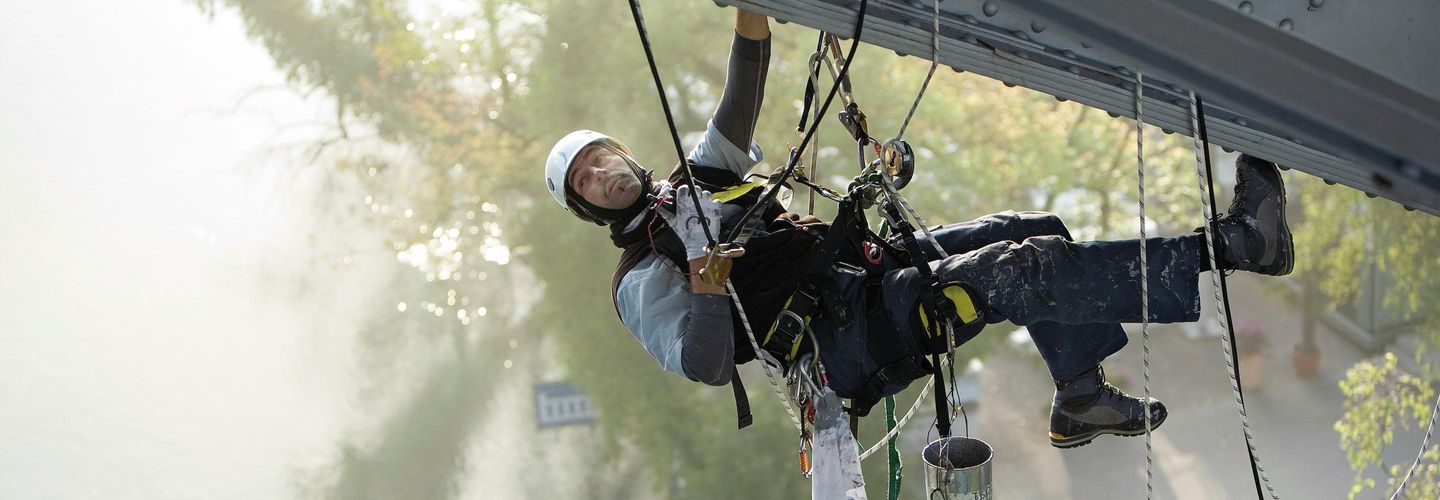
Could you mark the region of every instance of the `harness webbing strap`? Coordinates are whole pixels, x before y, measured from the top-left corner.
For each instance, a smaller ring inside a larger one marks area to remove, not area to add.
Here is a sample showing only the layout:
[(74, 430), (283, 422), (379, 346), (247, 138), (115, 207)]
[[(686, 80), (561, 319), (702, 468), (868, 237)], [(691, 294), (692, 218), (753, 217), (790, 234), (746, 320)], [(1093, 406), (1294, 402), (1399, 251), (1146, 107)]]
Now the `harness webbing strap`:
[(835, 322), (836, 328), (843, 328), (849, 325), (853, 319), (845, 307), (843, 297), (829, 279), (829, 270), (839, 259), (840, 253), (851, 240), (849, 236), (865, 227), (862, 216), (855, 211), (853, 202), (844, 199), (839, 204), (837, 215), (828, 228), (815, 255), (809, 258), (801, 275), (801, 281), (763, 343), (763, 347), (772, 347), (771, 341), (782, 342), (773, 346), (779, 352), (788, 353), (787, 361), (793, 360), (798, 351), (796, 348), (804, 338), (804, 333), (817, 305), (822, 301)]
[(741, 378), (738, 373), (738, 365), (737, 365), (731, 379), (731, 385), (734, 396), (739, 429), (744, 429), (753, 423), (753, 416), (751, 412), (747, 394)]

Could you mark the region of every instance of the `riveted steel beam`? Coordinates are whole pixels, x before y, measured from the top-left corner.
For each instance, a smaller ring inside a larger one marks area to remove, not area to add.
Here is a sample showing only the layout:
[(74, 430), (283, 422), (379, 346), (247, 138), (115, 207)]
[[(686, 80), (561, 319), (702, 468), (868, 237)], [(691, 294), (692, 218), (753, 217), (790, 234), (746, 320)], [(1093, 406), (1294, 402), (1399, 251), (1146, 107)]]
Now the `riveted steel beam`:
[[(1205, 98), (1211, 143), (1271, 159), (1281, 164), (1440, 216), (1440, 66), (1419, 64), (1440, 57), (1440, 31), (1430, 29), (1440, 15), (1440, 4), (1416, 0), (1398, 0), (1363, 17), (1371, 26), (1351, 26), (1341, 17), (1354, 16), (1360, 7), (1327, 5), (1324, 0), (1268, 2), (1193, 0), (942, 0), (940, 63), (1122, 115), (1133, 115), (1133, 67), (1145, 73), (1145, 121), (1168, 131), (1189, 131), (1188, 92), (1193, 89)], [(929, 60), (932, 5), (929, 0), (870, 0), (863, 41)], [(859, 0), (717, 0), (786, 21), (846, 36), (853, 32)], [(1371, 59), (1402, 45), (1408, 53), (1381, 61)], [(1337, 30), (1365, 30), (1364, 41)]]

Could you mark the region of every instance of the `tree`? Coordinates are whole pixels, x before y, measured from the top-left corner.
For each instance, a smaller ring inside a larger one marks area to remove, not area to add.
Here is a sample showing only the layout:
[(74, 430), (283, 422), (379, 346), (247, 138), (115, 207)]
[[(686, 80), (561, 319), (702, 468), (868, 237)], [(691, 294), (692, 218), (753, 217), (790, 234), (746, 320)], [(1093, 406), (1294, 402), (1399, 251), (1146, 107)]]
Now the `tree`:
[[(411, 479), (434, 486), (416, 495), (432, 498), (453, 496), (461, 441), (486, 418), (506, 338), (525, 338), (525, 346), (553, 342), (557, 364), (588, 392), (601, 415), (596, 463), (611, 464), (586, 471), (585, 483), (622, 492), (633, 478), (650, 478), (649, 489), (684, 498), (795, 497), (807, 488), (794, 463), (795, 431), (750, 373), (757, 425), (736, 437), (728, 389), (704, 387), (661, 372), (614, 318), (607, 285), (615, 254), (601, 232), (587, 228), (553, 206), (537, 180), (550, 141), (575, 128), (599, 129), (626, 140), (641, 163), (664, 173), (676, 159), (625, 7), (610, 1), (492, 0), (444, 7), (394, 0), (194, 0), (202, 9), (236, 11), (297, 89), (329, 95), (336, 107), (332, 135), (312, 146), (312, 167), (330, 180), (332, 217), (357, 217), (379, 235), (360, 244), (395, 254), (391, 294), (377, 300), (376, 315), (365, 325), (365, 341), (377, 346), (419, 341), (428, 347), (432, 367), (417, 384), (411, 407), (377, 426), (397, 430), (378, 439), (343, 442), (338, 476), (313, 478), (309, 486), (318, 497), (402, 491)], [(907, 137), (917, 148), (919, 173), (906, 194), (932, 223), (964, 220), (1003, 209), (1058, 210), (1080, 237), (1133, 236), (1133, 122), (1105, 118), (1096, 111), (972, 75), (941, 71), (922, 102)], [(647, 13), (662, 76), (682, 135), (703, 129), (722, 87), (731, 26), (726, 11), (677, 2), (647, 2)], [(794, 26), (776, 26), (767, 104), (756, 134), (769, 156), (760, 169), (777, 168), (796, 141), (794, 127), (814, 31)], [(871, 134), (884, 139), (897, 129), (929, 64), (866, 45), (855, 58), (855, 95), (870, 117)], [(1192, 228), (1188, 140), (1146, 131), (1150, 218), (1167, 228)], [(833, 109), (816, 142), (822, 182), (842, 187), (857, 168), (852, 139), (834, 122)], [(392, 478), (375, 473), (408, 461), (430, 465), (425, 476)], [(982, 356), (997, 336), (986, 336), (964, 347), (964, 355)], [(446, 430), (409, 443), (404, 430), (437, 427)], [(373, 348), (371, 365), (383, 370), (394, 350)], [(379, 372), (376, 384), (397, 384), (398, 371)], [(876, 460), (866, 466), (870, 478), (884, 477)], [(878, 422), (870, 422), (862, 436), (879, 436)], [(455, 405), (445, 399), (456, 394), (470, 395)], [(538, 299), (514, 292), (539, 289)]]

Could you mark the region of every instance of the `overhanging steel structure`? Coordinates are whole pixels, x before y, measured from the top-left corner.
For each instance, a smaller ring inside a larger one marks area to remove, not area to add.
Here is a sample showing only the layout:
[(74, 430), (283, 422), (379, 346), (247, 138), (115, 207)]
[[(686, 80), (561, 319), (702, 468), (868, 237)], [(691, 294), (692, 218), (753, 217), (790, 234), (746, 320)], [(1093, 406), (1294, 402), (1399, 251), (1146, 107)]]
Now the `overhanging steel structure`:
[[(1335, 1), (1331, 0), (943, 0), (941, 6), (939, 63), (1122, 115), (1133, 116), (1134, 68), (1144, 72), (1145, 122), (1169, 131), (1189, 133), (1189, 90), (1204, 97), (1211, 143), (1248, 153), (1440, 216), (1440, 24), (1440, 0)], [(933, 0), (870, 0), (862, 41), (902, 53), (930, 59)], [(860, 0), (715, 0), (846, 37), (853, 33)]]

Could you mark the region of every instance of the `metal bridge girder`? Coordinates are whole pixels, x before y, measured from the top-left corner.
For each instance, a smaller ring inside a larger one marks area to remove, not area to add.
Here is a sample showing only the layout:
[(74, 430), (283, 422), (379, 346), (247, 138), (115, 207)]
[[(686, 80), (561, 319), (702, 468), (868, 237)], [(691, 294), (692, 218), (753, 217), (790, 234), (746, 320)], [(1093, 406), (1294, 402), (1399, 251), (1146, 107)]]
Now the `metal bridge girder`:
[[(1440, 216), (1440, 65), (1432, 64), (1440, 54), (1440, 2), (1417, 0), (1354, 3), (1320, 0), (942, 0), (940, 63), (1122, 115), (1133, 115), (1133, 67), (1145, 72), (1145, 121), (1168, 131), (1189, 131), (1188, 91), (1204, 96), (1211, 143), (1245, 152)], [(862, 41), (929, 60), (933, 5), (929, 0), (870, 0)], [(859, 0), (717, 0), (786, 21), (849, 36), (857, 16)]]

